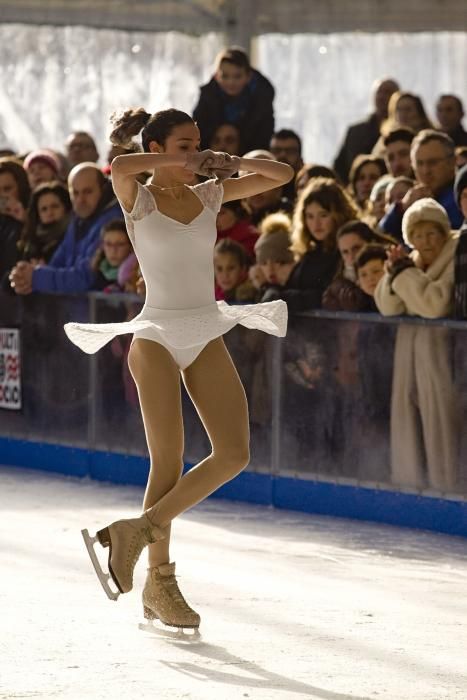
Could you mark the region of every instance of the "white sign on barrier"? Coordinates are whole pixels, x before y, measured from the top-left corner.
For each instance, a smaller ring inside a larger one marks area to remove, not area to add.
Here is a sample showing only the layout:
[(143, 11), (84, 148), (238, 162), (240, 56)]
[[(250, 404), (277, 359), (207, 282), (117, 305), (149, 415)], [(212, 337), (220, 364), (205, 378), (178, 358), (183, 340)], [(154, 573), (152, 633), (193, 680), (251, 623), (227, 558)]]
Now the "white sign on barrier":
[(4, 328), (0, 328), (0, 408), (12, 410), (17, 410), (21, 409), (21, 378), (20, 355), (20, 333), (18, 329)]

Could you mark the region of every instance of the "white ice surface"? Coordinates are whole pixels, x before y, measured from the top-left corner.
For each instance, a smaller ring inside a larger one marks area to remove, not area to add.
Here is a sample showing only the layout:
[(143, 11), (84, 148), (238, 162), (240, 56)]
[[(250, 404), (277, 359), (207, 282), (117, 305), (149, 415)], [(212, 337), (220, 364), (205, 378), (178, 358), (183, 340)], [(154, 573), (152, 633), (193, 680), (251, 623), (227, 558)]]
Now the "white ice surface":
[(115, 602), (107, 600), (95, 575), (80, 536), (82, 526), (94, 530), (118, 517), (138, 513), (143, 491), (12, 468), (0, 468), (0, 698), (13, 698), (201, 700), (287, 700), (305, 698), (320, 700), (369, 699), (386, 700), (465, 700), (467, 657), (467, 542), (463, 539), (351, 521), (313, 516), (211, 499), (174, 521), (172, 558), (176, 561), (182, 590), (202, 617), (201, 640), (189, 643), (175, 640), (168, 633), (150, 634), (137, 629), (142, 619), (139, 595), (144, 576), (144, 560), (137, 566), (134, 591)]

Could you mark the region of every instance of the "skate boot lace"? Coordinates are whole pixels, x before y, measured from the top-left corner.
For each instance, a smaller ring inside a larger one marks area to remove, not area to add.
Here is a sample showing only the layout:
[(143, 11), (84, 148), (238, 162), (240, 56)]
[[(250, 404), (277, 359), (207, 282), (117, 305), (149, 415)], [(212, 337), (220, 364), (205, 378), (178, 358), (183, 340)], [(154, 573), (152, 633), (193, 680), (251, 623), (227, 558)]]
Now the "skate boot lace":
[(134, 532), (129, 543), (127, 553), (127, 563), (131, 572), (133, 571), (144, 547), (148, 542), (153, 543), (156, 541), (153, 535), (151, 527), (144, 528), (141, 534)]
[(164, 581), (168, 593), (172, 600), (177, 603), (181, 605), (185, 612), (194, 613), (192, 609), (188, 604), (184, 598), (178, 586), (175, 574), (166, 578), (169, 580)]

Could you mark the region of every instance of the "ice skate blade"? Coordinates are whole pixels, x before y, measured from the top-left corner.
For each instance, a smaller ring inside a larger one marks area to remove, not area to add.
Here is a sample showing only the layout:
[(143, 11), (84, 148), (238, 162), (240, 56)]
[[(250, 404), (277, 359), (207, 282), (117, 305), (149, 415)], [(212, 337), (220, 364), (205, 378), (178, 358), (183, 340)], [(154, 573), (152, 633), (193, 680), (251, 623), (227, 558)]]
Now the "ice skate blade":
[[(162, 622), (160, 626), (151, 621), (139, 623), (138, 628), (143, 631), (147, 632), (154, 635), (177, 641), (181, 641), (189, 643), (196, 642), (202, 639), (198, 628), (178, 628), (165, 626)], [(187, 632), (192, 629), (191, 633)]]
[(97, 537), (91, 537), (87, 529), (83, 529), (81, 532), (89, 555), (97, 576), (106, 594), (110, 600), (116, 601), (120, 595), (120, 591), (114, 591), (109, 585), (109, 581), (113, 579), (110, 574), (103, 571), (94, 549), (94, 544), (99, 541)]

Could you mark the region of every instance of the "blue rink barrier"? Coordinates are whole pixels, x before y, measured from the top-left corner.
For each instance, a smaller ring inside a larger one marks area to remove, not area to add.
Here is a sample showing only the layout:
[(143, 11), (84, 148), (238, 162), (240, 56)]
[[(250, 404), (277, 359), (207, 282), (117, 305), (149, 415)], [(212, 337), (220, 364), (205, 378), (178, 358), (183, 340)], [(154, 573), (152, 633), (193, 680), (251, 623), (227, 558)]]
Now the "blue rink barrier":
[[(315, 514), (369, 521), (419, 529), (424, 529), (457, 536), (467, 537), (467, 501), (462, 498), (450, 498), (408, 493), (308, 479), (291, 478), (244, 471), (233, 480), (216, 491), (211, 497), (234, 500)], [(89, 478), (120, 484), (145, 486), (150, 462), (145, 457), (96, 451), (65, 446), (0, 438), (0, 452), (2, 464), (57, 473), (73, 477)], [(185, 465), (186, 470), (192, 465)]]
[[(215, 493), (219, 497), (307, 512), (367, 520), (467, 536), (467, 333), (467, 323), (441, 319), (432, 321), (416, 318), (385, 318), (379, 315), (316, 311), (290, 316), (287, 336), (282, 339), (238, 326), (223, 336), (248, 396), (252, 458), (247, 470)], [(92, 293), (86, 296), (32, 295), (25, 298), (0, 294), (0, 464), (38, 469), (123, 484), (145, 485), (148, 469), (148, 455), (136, 391), (126, 363), (131, 337), (122, 335), (93, 355), (84, 354), (67, 339), (62, 327), (67, 321), (116, 322), (132, 319), (141, 309), (141, 299), (130, 295)], [(182, 390), (186, 465), (198, 464), (210, 451), (210, 444), (191, 401)]]

